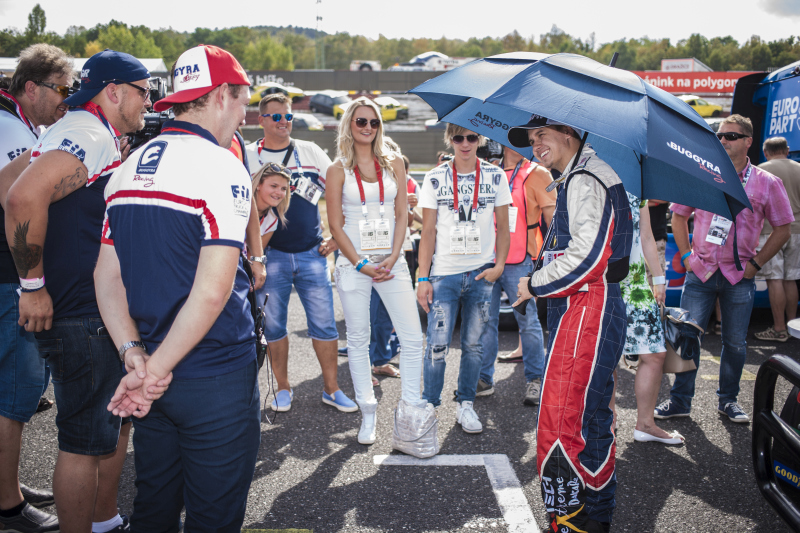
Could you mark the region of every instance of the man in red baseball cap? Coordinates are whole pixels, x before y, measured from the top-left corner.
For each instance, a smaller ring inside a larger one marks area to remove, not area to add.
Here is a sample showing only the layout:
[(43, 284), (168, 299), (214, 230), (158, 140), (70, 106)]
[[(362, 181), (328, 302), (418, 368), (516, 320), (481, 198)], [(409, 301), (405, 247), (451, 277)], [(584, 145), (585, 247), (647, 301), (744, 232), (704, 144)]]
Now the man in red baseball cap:
[[(235, 131), (244, 119), (249, 96), (247, 76), (233, 55), (216, 47), (201, 45), (182, 54), (172, 69), (174, 93), (154, 106), (161, 111), (173, 106), (175, 120), (164, 123), (161, 134), (144, 145), (120, 166), (106, 188), (106, 219), (95, 277), (99, 304), (112, 337), (120, 349), (127, 371), (108, 407), (115, 415), (133, 415), (137, 490), (131, 522), (132, 532), (178, 531), (182, 507), (186, 508), (185, 531), (240, 531), (260, 441), (260, 417), (254, 325), (247, 297), (250, 285), (242, 263), (241, 252), (252, 205), (251, 179), (244, 166), (227, 151)], [(152, 394), (167, 382), (170, 388), (159, 398)]]

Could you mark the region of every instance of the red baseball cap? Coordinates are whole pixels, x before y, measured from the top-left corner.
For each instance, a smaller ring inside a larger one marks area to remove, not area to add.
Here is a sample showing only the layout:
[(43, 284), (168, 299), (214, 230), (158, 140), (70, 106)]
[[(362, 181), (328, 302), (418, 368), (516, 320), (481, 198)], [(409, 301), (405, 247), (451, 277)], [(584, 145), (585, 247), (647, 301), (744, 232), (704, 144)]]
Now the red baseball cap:
[(154, 110), (158, 112), (168, 110), (173, 104), (190, 102), (207, 94), (217, 87), (225, 83), (233, 85), (251, 85), (246, 73), (232, 54), (216, 46), (201, 44), (183, 53), (176, 62), (173, 74), (173, 93), (165, 98), (158, 101), (154, 104)]

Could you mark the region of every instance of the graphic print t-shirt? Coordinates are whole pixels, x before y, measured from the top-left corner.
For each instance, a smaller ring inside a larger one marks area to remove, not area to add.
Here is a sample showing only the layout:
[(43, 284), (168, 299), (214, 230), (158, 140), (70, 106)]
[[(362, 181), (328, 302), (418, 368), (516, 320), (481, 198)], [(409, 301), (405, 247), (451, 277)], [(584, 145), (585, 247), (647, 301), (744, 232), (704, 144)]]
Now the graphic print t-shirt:
[[(445, 163), (429, 171), (424, 178), (418, 205), (423, 208), (437, 209), (437, 236), (430, 276), (442, 276), (456, 274), (473, 270), (494, 262), (496, 234), (494, 219), (494, 207), (509, 205), (512, 200), (505, 172), (501, 168), (481, 160), (481, 172), (478, 196), (477, 212), (472, 211), (475, 176), (475, 171), (468, 174), (458, 174), (458, 222), (454, 216), (452, 164)], [(457, 223), (469, 225), (474, 222), (480, 231), (482, 253), (467, 255), (450, 255), (450, 231)]]

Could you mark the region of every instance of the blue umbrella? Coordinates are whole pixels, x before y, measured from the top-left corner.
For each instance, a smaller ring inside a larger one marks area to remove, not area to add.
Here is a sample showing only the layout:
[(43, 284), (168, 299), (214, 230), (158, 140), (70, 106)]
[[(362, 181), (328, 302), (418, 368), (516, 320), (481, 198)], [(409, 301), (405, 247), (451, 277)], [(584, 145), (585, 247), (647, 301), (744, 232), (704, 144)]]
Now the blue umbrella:
[[(646, 83), (633, 73), (603, 65), (583, 56), (568, 54), (511, 53), (480, 59), (431, 79), (410, 91), (424, 99), (437, 113), (440, 120), (460, 125), (513, 148), (508, 141), (508, 128), (529, 122), (532, 114), (541, 115), (585, 131), (598, 154), (615, 169), (628, 191), (640, 198), (650, 198), (681, 203), (716, 213), (731, 219), (744, 208), (752, 209), (730, 158), (708, 125), (691, 107), (664, 91)], [(530, 158), (532, 154), (529, 148), (522, 154)]]

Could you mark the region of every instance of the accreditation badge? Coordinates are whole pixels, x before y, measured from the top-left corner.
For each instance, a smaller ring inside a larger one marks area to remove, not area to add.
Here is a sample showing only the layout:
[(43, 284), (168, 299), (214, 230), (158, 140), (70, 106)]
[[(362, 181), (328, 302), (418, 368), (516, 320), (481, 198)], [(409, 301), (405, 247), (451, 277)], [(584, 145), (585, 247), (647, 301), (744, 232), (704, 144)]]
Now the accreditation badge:
[(310, 178), (304, 176), (304, 177), (298, 179), (294, 193), (295, 194), (309, 202), (313, 205), (317, 205), (322, 195), (322, 189), (312, 182)]
[(359, 220), (360, 244), (361, 250), (374, 250), (378, 248), (376, 235), (375, 220)]
[(517, 224), (518, 208), (514, 206), (508, 206), (509, 229), (510, 233), (515, 233), (516, 225)]
[(390, 249), (391, 247), (390, 225), (388, 220), (382, 219), (377, 219), (374, 224), (375, 228), (376, 249)]
[(480, 231), (476, 224), (471, 225), (466, 227), (465, 243), (466, 241), (465, 252), (467, 254), (481, 254), (482, 250), (481, 244)]
[(465, 239), (466, 235), (465, 228), (459, 225), (456, 225), (450, 228), (450, 255), (462, 255), (466, 253), (466, 246)]
[(725, 244), (729, 232), (733, 222), (721, 216), (715, 214), (712, 219), (706, 238), (706, 241), (712, 244), (721, 246)]

